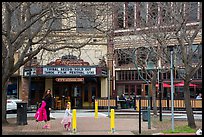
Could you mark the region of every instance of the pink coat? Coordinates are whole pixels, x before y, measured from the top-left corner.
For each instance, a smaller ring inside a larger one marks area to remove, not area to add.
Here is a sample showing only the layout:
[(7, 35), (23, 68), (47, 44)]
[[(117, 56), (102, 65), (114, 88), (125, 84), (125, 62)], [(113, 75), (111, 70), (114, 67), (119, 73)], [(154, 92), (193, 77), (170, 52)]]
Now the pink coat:
[(46, 121), (47, 119), (46, 108), (45, 110), (46, 102), (44, 101), (42, 101), (41, 107), (38, 109), (34, 117), (35, 117), (36, 121)]

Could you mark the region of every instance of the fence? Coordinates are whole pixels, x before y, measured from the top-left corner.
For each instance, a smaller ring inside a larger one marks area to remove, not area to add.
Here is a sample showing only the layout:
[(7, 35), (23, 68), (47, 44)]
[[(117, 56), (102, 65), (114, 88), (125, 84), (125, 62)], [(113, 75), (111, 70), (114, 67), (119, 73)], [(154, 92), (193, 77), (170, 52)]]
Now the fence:
[[(105, 98), (98, 98), (94, 100), (97, 101), (98, 101), (98, 108), (101, 109), (107, 109), (108, 107), (108, 98), (104, 97)], [(184, 100), (180, 99), (175, 99), (174, 102), (174, 109), (177, 110), (185, 110), (185, 104)], [(191, 99), (191, 105), (193, 110), (202, 110), (202, 100)], [(167, 99), (161, 99), (162, 107), (163, 110), (170, 110), (171, 108), (171, 100)], [(110, 101), (110, 108), (116, 108), (117, 110), (118, 106), (118, 102), (116, 98), (111, 98)], [(148, 99), (146, 97), (142, 97), (141, 100), (141, 106), (144, 110), (145, 109), (148, 107)], [(139, 100), (136, 96), (134, 99), (134, 104), (133, 106), (136, 110), (137, 103), (139, 103)], [(156, 100), (156, 105), (159, 110), (160, 105), (159, 101), (161, 100), (157, 99)], [(153, 102), (151, 97), (150, 100), (150, 108), (153, 109)]]
[[(103, 109), (104, 108), (108, 108), (108, 98), (98, 98), (94, 100), (98, 102), (98, 106), (99, 110), (101, 107)], [(110, 108), (117, 108), (117, 100), (115, 98), (111, 98), (110, 101)]]
[[(174, 102), (174, 109), (181, 110), (185, 110), (185, 104), (184, 100), (180, 99), (175, 99)], [(190, 103), (191, 102), (192, 109), (197, 110), (201, 110), (202, 108), (202, 100), (191, 99)], [(170, 110), (171, 106), (171, 100), (167, 99), (162, 99), (161, 101), (162, 105), (162, 109)], [(148, 99), (146, 98), (141, 98), (141, 107), (143, 108), (147, 108), (148, 106)], [(160, 105), (159, 101), (161, 100), (157, 99), (156, 100), (156, 105), (158, 109), (160, 107), (159, 103)], [(150, 108), (153, 109), (153, 102), (151, 97), (150, 100)], [(137, 98), (135, 98), (135, 107), (138, 102), (139, 104), (139, 99)]]

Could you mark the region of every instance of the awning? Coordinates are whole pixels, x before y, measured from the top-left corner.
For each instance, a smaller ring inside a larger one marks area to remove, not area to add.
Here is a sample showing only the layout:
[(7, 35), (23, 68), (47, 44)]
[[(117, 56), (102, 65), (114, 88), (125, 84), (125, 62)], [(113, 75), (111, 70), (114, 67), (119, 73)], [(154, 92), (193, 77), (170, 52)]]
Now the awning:
[[(184, 85), (184, 81), (181, 82), (176, 84), (174, 84), (174, 86), (179, 87), (183, 87)], [(194, 84), (191, 84), (190, 82), (189, 86), (192, 87), (196, 87), (198, 85)]]
[[(163, 87), (167, 88), (165, 87), (170, 87), (172, 86), (166, 83), (163, 83)], [(156, 84), (156, 87), (158, 87), (158, 84)]]

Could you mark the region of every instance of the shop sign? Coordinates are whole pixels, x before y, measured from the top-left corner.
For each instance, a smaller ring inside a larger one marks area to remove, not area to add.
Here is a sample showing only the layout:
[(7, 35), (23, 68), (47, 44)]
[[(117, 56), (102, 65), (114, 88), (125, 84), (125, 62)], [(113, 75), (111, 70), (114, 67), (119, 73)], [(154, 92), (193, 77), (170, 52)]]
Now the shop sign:
[(84, 78), (56, 78), (55, 80), (58, 82), (83, 82), (84, 80)]
[[(28, 68), (26, 69), (24, 69), (24, 76), (29, 76), (30, 70), (29, 72), (30, 69)], [(31, 68), (31, 77), (32, 76), (36, 75), (36, 68)]]

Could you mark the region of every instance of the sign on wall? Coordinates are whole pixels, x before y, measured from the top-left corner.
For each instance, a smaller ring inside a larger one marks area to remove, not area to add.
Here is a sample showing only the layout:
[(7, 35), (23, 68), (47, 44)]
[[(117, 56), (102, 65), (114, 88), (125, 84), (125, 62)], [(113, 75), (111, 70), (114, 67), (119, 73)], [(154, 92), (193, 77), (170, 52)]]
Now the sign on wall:
[(84, 80), (84, 78), (56, 78), (55, 80), (58, 82), (83, 82)]

